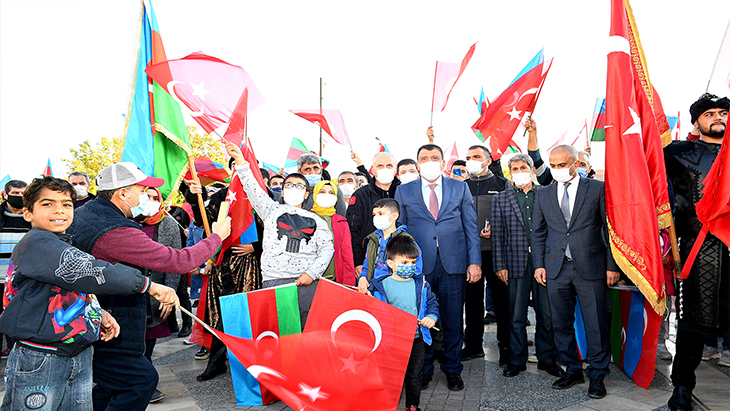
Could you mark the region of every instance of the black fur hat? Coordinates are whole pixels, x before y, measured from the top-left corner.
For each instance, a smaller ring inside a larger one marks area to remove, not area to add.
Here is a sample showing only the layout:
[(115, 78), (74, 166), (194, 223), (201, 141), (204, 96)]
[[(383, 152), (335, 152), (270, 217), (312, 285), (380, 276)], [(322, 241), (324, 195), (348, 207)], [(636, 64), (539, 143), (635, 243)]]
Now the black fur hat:
[(690, 106), (691, 122), (693, 124), (698, 120), (699, 116), (708, 110), (716, 108), (726, 109), (726, 110), (730, 108), (730, 100), (726, 97), (720, 98), (714, 94), (706, 93)]

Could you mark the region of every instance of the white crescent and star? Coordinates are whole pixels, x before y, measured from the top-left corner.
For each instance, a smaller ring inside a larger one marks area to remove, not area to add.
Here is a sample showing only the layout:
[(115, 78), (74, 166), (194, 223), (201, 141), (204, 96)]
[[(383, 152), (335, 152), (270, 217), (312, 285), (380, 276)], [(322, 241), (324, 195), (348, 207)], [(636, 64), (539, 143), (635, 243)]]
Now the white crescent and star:
[(623, 135), (638, 134), (640, 138), (642, 138), (641, 119), (633, 108), (629, 106), (628, 109), (630, 113), (633, 123), (626, 131), (624, 131)]
[(281, 379), (286, 379), (283, 375), (277, 371), (267, 367), (258, 365), (252, 365), (245, 368), (253, 377), (258, 379), (259, 375), (263, 374), (270, 375), (274, 376)]
[(358, 361), (353, 358), (355, 356), (351, 352), (349, 358), (340, 358), (340, 360), (344, 363), (342, 368), (341, 371), (343, 371), (347, 369), (354, 373), (355, 373), (355, 366), (360, 364), (363, 361)]
[(607, 54), (614, 52), (624, 53), (630, 55), (631, 50), (630, 49), (630, 45), (628, 39), (622, 36), (615, 35), (613, 36), (609, 36), (607, 43), (607, 47), (608, 51)]
[(522, 112), (517, 110), (516, 109), (514, 105), (509, 113), (507, 113), (510, 117), (510, 121), (517, 119), (518, 121)]
[(169, 94), (183, 107), (184, 107), (190, 111), (190, 115), (194, 117), (200, 117), (205, 115), (203, 107), (199, 112), (191, 111), (178, 97), (175, 92), (175, 84), (184, 84), (184, 82), (176, 80), (171, 80), (173, 81), (168, 82), (166, 87)]
[(190, 83), (190, 84), (193, 89), (193, 96), (198, 96), (203, 101), (205, 101), (205, 94), (209, 94), (212, 93), (204, 89), (204, 81), (202, 81), (198, 84)]
[(263, 332), (256, 338), (255, 343), (255, 348), (259, 349), (258, 348), (259, 341), (263, 339), (263, 338), (270, 337), (274, 338), (276, 341), (276, 345), (278, 348), (279, 342), (279, 336), (275, 333), (271, 331), (266, 331), (264, 332)]
[(366, 311), (362, 310), (349, 310), (339, 315), (333, 322), (331, 328), (331, 337), (335, 346), (337, 345), (334, 337), (338, 329), (344, 324), (351, 321), (359, 321), (364, 323), (372, 329), (375, 336), (375, 342), (370, 354), (378, 348), (382, 338), (382, 329), (380, 324), (374, 316)]

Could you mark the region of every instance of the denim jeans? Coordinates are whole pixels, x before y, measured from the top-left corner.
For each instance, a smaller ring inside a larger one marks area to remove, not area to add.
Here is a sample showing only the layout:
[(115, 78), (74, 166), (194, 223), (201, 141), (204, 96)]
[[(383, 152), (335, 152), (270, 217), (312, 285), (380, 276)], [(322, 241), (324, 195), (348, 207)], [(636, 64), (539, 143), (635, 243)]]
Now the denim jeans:
[(5, 371), (5, 395), (1, 409), (6, 410), (33, 409), (47, 409), (92, 411), (93, 407), (92, 400), (92, 368), (93, 348), (90, 347), (74, 357), (59, 356), (51, 353), (42, 352), (28, 348), (20, 344), (16, 344), (8, 358)]

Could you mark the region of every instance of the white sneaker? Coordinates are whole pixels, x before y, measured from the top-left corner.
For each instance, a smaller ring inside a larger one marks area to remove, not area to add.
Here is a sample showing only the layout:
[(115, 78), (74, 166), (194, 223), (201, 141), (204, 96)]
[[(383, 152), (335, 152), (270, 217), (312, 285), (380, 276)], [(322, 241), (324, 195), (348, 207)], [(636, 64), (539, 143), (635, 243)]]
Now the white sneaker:
[(728, 367), (730, 367), (730, 350), (723, 350), (717, 365)]
[(667, 349), (665, 343), (659, 343), (657, 347), (657, 353), (658, 357), (662, 360), (672, 360), (673, 356), (672, 355)]
[(703, 361), (706, 361), (712, 359), (720, 358), (720, 353), (718, 347), (711, 347), (705, 346), (703, 352), (702, 357), (701, 357)]

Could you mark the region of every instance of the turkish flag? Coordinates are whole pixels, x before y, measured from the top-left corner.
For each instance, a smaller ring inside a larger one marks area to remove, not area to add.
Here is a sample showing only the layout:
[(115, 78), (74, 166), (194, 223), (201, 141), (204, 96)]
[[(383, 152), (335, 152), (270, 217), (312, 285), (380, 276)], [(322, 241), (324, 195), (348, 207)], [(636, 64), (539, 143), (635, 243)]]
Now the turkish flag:
[(449, 98), (450, 94), (472, 57), (475, 50), (476, 43), (470, 47), (470, 48), (461, 63), (452, 63), (437, 61), (436, 64), (432, 102), (432, 107), (431, 112), (444, 110)]
[(200, 52), (195, 52), (181, 59), (165, 61), (148, 67), (145, 72), (166, 90), (170, 95), (189, 109), (191, 115), (207, 133), (211, 133), (219, 127), (229, 122), (244, 89), (248, 89), (247, 110), (252, 110), (264, 103), (264, 99), (251, 78), (244, 69)]
[(726, 245), (730, 247), (730, 169), (725, 165), (730, 159), (728, 152), (728, 139), (730, 139), (730, 133), (726, 127), (721, 149), (704, 181), (703, 196), (695, 205), (698, 218), (703, 225), (681, 272), (680, 279), (686, 279), (708, 232), (718, 238)]
[(650, 82), (633, 17), (625, 0), (612, 0), (610, 38), (613, 46), (608, 55), (606, 97), (606, 170), (605, 177), (606, 209), (611, 249), (617, 263), (639, 289), (658, 314), (662, 314), (666, 307), (664, 285), (665, 281), (658, 230), (671, 224), (661, 132), (667, 122), (665, 116), (663, 122), (656, 120), (665, 114), (656, 110), (661, 107), (657, 94)]
[(498, 160), (505, 152), (509, 146), (513, 135), (525, 114), (534, 110), (538, 95), (550, 67), (543, 73), (544, 63), (541, 63), (515, 81), (487, 107), (483, 111), (482, 115), (472, 127), (473, 132), (480, 131), (488, 148), (494, 160)]
[(448, 155), (447, 162), (445, 169), (446, 173), (450, 175), (451, 175), (451, 168), (454, 162), (459, 159), (457, 151), (457, 149), (455, 141), (453, 141), (451, 147), (446, 150), (446, 154)]
[(246, 132), (246, 123), (248, 104), (248, 88), (245, 88), (242, 93), (231, 117), (226, 131), (223, 138), (240, 147)]
[[(303, 333), (279, 336), (279, 343), (263, 348), (252, 340), (233, 337), (220, 332), (215, 332), (238, 359), (257, 380), (293, 409), (321, 410), (356, 409), (393, 410), (397, 408), (418, 320), (413, 316), (380, 300), (320, 278)], [(293, 361), (280, 360), (293, 356)]]
[(346, 130), (341, 112), (338, 110), (288, 110), (292, 113), (319, 126), (338, 143), (342, 145), (346, 145), (351, 144)]

